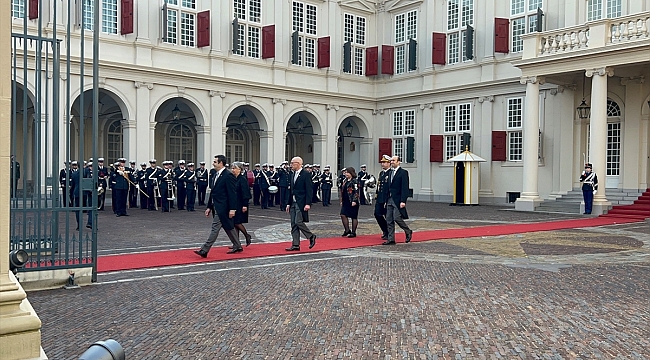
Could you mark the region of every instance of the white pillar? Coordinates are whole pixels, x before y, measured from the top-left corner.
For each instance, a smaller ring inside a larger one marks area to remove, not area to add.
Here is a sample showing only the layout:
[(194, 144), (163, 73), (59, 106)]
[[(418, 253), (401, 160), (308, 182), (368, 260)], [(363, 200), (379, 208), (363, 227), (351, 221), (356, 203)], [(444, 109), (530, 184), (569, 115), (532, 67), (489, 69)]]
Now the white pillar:
[[(134, 86), (136, 89), (136, 108), (135, 112), (136, 130), (136, 134), (137, 138), (142, 140), (136, 142), (135, 151), (134, 156), (138, 158), (139, 161), (149, 161), (154, 155), (153, 151), (154, 147), (154, 137), (150, 136), (151, 128), (151, 121), (155, 121), (155, 119), (151, 119), (152, 115), (150, 112), (150, 90), (153, 89), (153, 84), (139, 82), (135, 81)], [(145, 141), (145, 139), (149, 139), (149, 141)]]
[(267, 131), (268, 132), (260, 132), (260, 145), (261, 149), (266, 149), (260, 155), (260, 164), (267, 163), (273, 163), (273, 152), (271, 151), (274, 142), (273, 135), (275, 133)]
[(605, 192), (606, 182), (607, 133), (607, 76), (613, 76), (613, 69), (609, 68), (600, 68), (598, 69), (591, 69), (586, 71), (586, 76), (592, 77), (591, 109), (590, 126), (590, 138), (589, 161), (593, 166), (593, 171), (597, 174), (599, 182), (598, 193), (594, 196), (592, 214), (599, 215), (604, 213), (611, 207), (611, 203), (607, 201)]
[(206, 134), (208, 141), (204, 150), (206, 153), (206, 166), (211, 163), (215, 155), (225, 154), (225, 135), (222, 134), (222, 128), (224, 128), (227, 120), (224, 116), (223, 111), (223, 100), (226, 96), (226, 92), (213, 91), (209, 91), (210, 101), (211, 123), (206, 122), (206, 126), (210, 126), (210, 131)]
[[(152, 122), (150, 123), (149, 124), (149, 147), (148, 151), (149, 155), (149, 158), (155, 158), (155, 141), (156, 143), (155, 135), (155, 131), (157, 123), (158, 122)], [(155, 159), (159, 162), (165, 159)]]
[(522, 211), (533, 211), (542, 201), (538, 193), (538, 158), (539, 136), (539, 86), (543, 81), (543, 77), (531, 76), (529, 77), (522, 77), (521, 83), (526, 85), (525, 112), (523, 123), (523, 190), (520, 197), (515, 204), (516, 209)]
[(284, 154), (286, 146), (286, 136), (280, 136), (286, 132), (286, 128), (284, 125), (284, 119), (285, 115), (284, 108), (288, 100), (284, 99), (272, 98), (273, 108), (273, 116), (269, 128), (269, 134), (260, 134), (266, 136), (268, 140), (265, 147), (261, 140), (261, 149), (266, 153), (262, 153), (260, 158), (261, 162), (274, 162), (274, 159), (285, 159), (289, 161), (296, 154)]
[[(433, 118), (433, 103), (420, 104), (421, 115), (421, 121), (416, 121), (418, 128), (418, 133), (422, 135), (416, 142), (420, 141), (420, 146), (416, 146), (416, 156), (420, 181), (420, 189), (417, 193), (417, 200), (433, 202), (434, 201), (432, 186), (432, 165), (429, 152), (430, 146), (426, 146), (430, 141), (430, 134), (433, 134), (432, 130)], [(379, 153), (377, 156), (372, 156), (377, 162)]]
[(211, 134), (210, 127), (204, 126), (200, 126), (196, 128), (197, 134), (197, 145), (196, 166), (198, 169), (198, 163), (202, 161), (206, 162), (207, 165), (210, 162), (214, 155), (211, 155), (210, 148), (210, 138)]
[(138, 164), (149, 159), (137, 159), (137, 123), (135, 119), (131, 119), (127, 120), (123, 120), (121, 123), (123, 131), (123, 153), (126, 158), (130, 160), (135, 160), (137, 165)]
[(325, 157), (321, 166), (322, 170), (326, 164), (331, 166), (331, 171), (334, 175), (337, 167), (337, 143), (338, 139), (337, 122), (337, 113), (340, 106), (331, 104), (326, 106), (327, 111), (327, 115), (324, 132), (327, 137), (327, 144), (331, 146), (326, 146), (325, 153), (326, 151)]
[[(491, 155), (492, 149), (492, 124), (494, 101), (494, 96), (479, 97), (478, 102), (481, 104), (476, 111), (476, 121), (474, 121), (476, 134), (480, 136), (480, 144), (476, 141), (472, 141), (473, 147), (473, 152), (482, 157), (487, 159)], [(479, 193), (479, 203), (482, 203), (481, 198), (494, 204), (494, 193), (492, 183), (492, 171), (493, 161), (488, 161), (480, 164)]]
[(327, 139), (327, 135), (312, 135), (313, 141), (313, 162), (316, 164), (321, 164), (321, 170), (325, 166), (326, 156), (326, 149), (327, 145), (326, 141)]

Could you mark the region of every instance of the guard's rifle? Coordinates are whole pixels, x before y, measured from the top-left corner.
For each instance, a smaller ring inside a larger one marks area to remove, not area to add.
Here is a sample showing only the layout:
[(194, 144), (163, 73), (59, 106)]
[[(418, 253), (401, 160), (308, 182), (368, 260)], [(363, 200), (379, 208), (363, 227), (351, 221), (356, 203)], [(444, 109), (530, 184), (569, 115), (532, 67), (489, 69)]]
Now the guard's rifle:
[(123, 171), (121, 175), (126, 179), (129, 184), (135, 187), (143, 194), (147, 197), (150, 197), (144, 191), (140, 189), (138, 184), (136, 184), (132, 181), (131, 180), (128, 175), (131, 172), (124, 170), (114, 169), (114, 165), (112, 164), (109, 166), (119, 173), (119, 171)]

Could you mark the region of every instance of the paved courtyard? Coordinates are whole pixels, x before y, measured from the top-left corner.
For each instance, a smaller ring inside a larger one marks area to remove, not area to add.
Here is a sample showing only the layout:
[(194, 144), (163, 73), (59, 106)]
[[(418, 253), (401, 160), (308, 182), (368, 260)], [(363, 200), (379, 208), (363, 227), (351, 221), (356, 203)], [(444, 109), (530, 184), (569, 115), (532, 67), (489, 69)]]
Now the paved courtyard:
[[(28, 297), (43, 322), (42, 346), (51, 359), (76, 359), (92, 342), (113, 338), (124, 346), (128, 359), (488, 359), (496, 358), (557, 359), (650, 359), (650, 226), (647, 222), (603, 227), (412, 243), (324, 252), (100, 274), (97, 283), (75, 290), (53, 290), (29, 292)], [(198, 247), (208, 235), (210, 222), (200, 211), (162, 214), (132, 208), (129, 217), (115, 218), (109, 208), (99, 216), (99, 255)], [(440, 204), (410, 202), (410, 224), (415, 231), (484, 225), (569, 219), (577, 215), (524, 213), (496, 206), (456, 207)], [(248, 228), (254, 233), (253, 243), (289, 241), (288, 216), (279, 210), (253, 208)], [(320, 238), (339, 236), (342, 232), (337, 207), (314, 206), (310, 226)], [(360, 213), (359, 234), (376, 234), (379, 230), (372, 218), (372, 207), (364, 206)], [(224, 251), (228, 241), (222, 232), (213, 251)]]

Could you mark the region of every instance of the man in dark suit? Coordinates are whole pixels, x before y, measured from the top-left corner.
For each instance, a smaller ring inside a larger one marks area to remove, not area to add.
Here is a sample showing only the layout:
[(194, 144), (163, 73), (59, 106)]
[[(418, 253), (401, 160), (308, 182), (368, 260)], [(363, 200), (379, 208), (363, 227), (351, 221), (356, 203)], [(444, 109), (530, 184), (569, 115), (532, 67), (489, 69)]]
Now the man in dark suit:
[(404, 231), (406, 235), (405, 243), (410, 243), (413, 232), (404, 221), (408, 216), (406, 209), (406, 203), (409, 192), (409, 176), (407, 171), (400, 167), (401, 161), (400, 156), (393, 156), (391, 159), (391, 168), (388, 172), (388, 185), (384, 194), (386, 197), (386, 217), (388, 234), (388, 238), (382, 245), (395, 245), (395, 224), (397, 223)]
[(376, 197), (374, 215), (375, 218), (382, 231), (382, 240), (388, 240), (388, 231), (386, 217), (387, 210), (386, 208), (387, 196), (385, 191), (388, 186), (388, 176), (390, 171), (390, 162), (392, 158), (388, 155), (382, 155), (381, 164), (382, 169), (378, 176), (376, 188)]
[(226, 253), (235, 253), (244, 251), (242, 247), (235, 230), (233, 218), (237, 208), (237, 201), (235, 187), (236, 179), (233, 173), (225, 167), (228, 159), (223, 155), (216, 155), (213, 162), (214, 176), (210, 176), (210, 196), (205, 214), (208, 218), (212, 210), (213, 216), (213, 220), (210, 234), (205, 244), (199, 250), (193, 251), (198, 255), (205, 258), (216, 240), (220, 229), (223, 228), (233, 245), (232, 249)]
[[(82, 190), (81, 187), (82, 178), (89, 177), (87, 176), (91, 173), (85, 170), (87, 169), (80, 170), (76, 169), (77, 162), (73, 160), (72, 164), (73, 168), (70, 174), (70, 190), (73, 201), (71, 206), (78, 207), (81, 205), (88, 206), (87, 201), (87, 196), (86, 191)], [(92, 212), (88, 210), (88, 217), (86, 227), (88, 228), (92, 228)], [(79, 230), (79, 226), (80, 214), (83, 212), (80, 210), (75, 212), (75, 216), (77, 224), (76, 230)], [(80, 202), (80, 196), (82, 200)]]
[(309, 221), (308, 212), (312, 203), (313, 191), (311, 177), (310, 173), (303, 169), (303, 160), (299, 157), (294, 157), (291, 161), (290, 165), (292, 170), (290, 177), (290, 183), (285, 200), (286, 205), (286, 212), (291, 214), (291, 224), (292, 246), (285, 249), (288, 251), (300, 251), (300, 231), (310, 241), (309, 248), (314, 248), (316, 241), (316, 236), (310, 231), (305, 223)]

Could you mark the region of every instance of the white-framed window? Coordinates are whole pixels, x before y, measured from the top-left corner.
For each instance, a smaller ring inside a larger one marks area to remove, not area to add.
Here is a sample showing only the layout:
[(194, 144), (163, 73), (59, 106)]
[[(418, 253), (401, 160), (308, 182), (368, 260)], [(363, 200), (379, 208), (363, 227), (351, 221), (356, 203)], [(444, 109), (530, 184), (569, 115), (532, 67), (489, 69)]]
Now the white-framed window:
[(25, 0), (12, 0), (11, 11), (12, 17), (15, 18), (21, 18), (21, 19), (25, 17)]
[(457, 155), (464, 150), (462, 147), (462, 135), (465, 133), (471, 133), (472, 113), (472, 103), (461, 103), (459, 104), (453, 104), (444, 106), (443, 111), (444, 127), (443, 131), (444, 135), (444, 145), (445, 159), (448, 159)]
[[(101, 0), (100, 16), (102, 27), (101, 31), (104, 33), (113, 34), (118, 34), (118, 22), (119, 15), (118, 0)], [(94, 12), (95, 0), (83, 0), (82, 6), (83, 20), (83, 25), (86, 30), (94, 30)]]
[(196, 20), (197, 16), (196, 5), (196, 0), (166, 0), (167, 8), (167, 24), (166, 35), (164, 41), (167, 43), (175, 44), (190, 47), (196, 47)]
[(411, 109), (412, 110), (401, 110), (393, 112), (392, 121), (392, 137), (393, 155), (398, 156), (403, 160), (401, 161), (407, 163), (406, 155), (408, 138), (413, 138), (415, 135), (415, 129), (416, 111)]
[(508, 161), (518, 162), (523, 161), (523, 108), (524, 98), (520, 97), (507, 99), (507, 147)]
[(395, 43), (395, 74), (402, 74), (408, 71), (408, 54), (409, 40), (413, 39), (417, 40), (417, 10), (412, 10), (405, 13), (397, 14), (395, 17)]
[(226, 134), (226, 152), (225, 154), (228, 160), (232, 162), (240, 161), (244, 161), (244, 155), (245, 137), (242, 131), (234, 128), (230, 128)]
[(316, 5), (295, 1), (292, 2), (292, 31), (298, 31), (298, 61), (297, 65), (308, 67), (316, 67), (317, 19), (317, 9)]
[(106, 152), (109, 165), (110, 164), (114, 163), (118, 158), (122, 157), (123, 152), (123, 140), (121, 120), (114, 120), (109, 126), (107, 132), (107, 147)]
[(447, 57), (447, 64), (453, 64), (468, 60), (465, 56), (465, 35), (468, 25), (472, 26), (474, 23), (474, 0), (449, 0), (447, 11), (447, 36), (448, 40)]
[(622, 9), (621, 0), (587, 0), (587, 21), (591, 21), (598, 20), (605, 18), (611, 18), (620, 17), (622, 14)]
[(366, 36), (366, 18), (352, 14), (344, 13), (344, 43), (350, 42), (351, 46), (351, 73), (358, 75), (364, 75)]
[(260, 58), (261, 18), (261, 0), (233, 0), (234, 15), (238, 20), (239, 44), (238, 49), (233, 49), (233, 53), (237, 55), (246, 56), (253, 58)]
[(190, 126), (183, 124), (175, 124), (170, 130), (168, 141), (168, 159), (172, 159), (175, 161), (181, 159), (195, 159), (194, 154), (194, 148), (195, 140), (194, 133), (190, 127)]
[(511, 41), (511, 46), (512, 52), (519, 52), (523, 51), (523, 41), (521, 36), (527, 33), (534, 32), (537, 26), (537, 9), (543, 9), (543, 0), (511, 0), (511, 9), (510, 13), (511, 17), (511, 32), (512, 36)]

